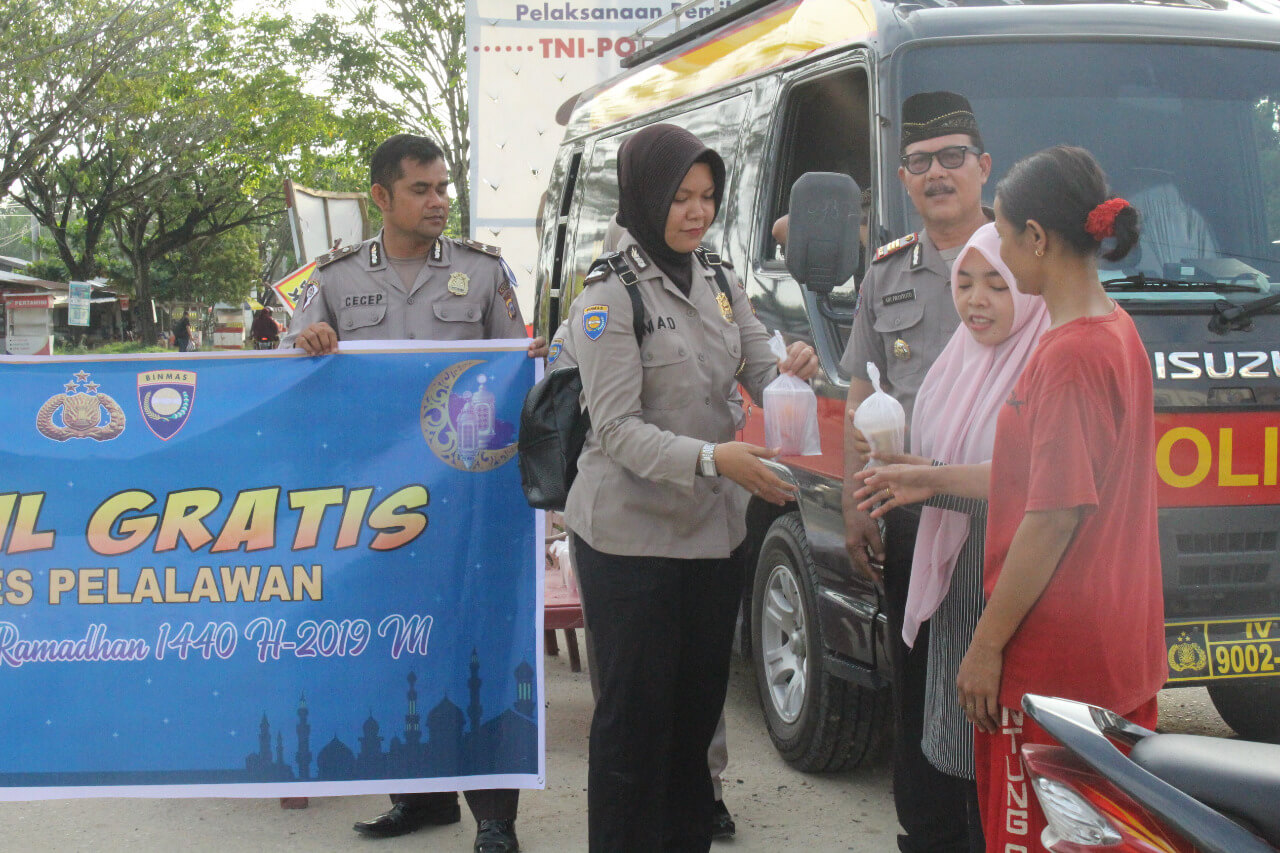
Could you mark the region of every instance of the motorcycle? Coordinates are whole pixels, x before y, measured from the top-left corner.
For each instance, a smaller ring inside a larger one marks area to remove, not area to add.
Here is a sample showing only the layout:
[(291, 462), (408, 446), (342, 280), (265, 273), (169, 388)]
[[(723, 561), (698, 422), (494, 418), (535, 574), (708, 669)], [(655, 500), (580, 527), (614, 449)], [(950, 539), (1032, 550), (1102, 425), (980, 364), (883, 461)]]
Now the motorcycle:
[(1052, 853), (1085, 853), (1092, 850), (1129, 851), (1136, 853), (1276, 853), (1280, 848), (1280, 745), (1179, 734), (1159, 734), (1134, 724), (1108, 710), (1080, 702), (1026, 694), (1022, 709), (1061, 746), (1028, 744), (1020, 750), (1034, 790), (1048, 821), (1040, 842)]
[(254, 346), (255, 350), (268, 350), (277, 348), (280, 340), (276, 338), (259, 337), (254, 339)]

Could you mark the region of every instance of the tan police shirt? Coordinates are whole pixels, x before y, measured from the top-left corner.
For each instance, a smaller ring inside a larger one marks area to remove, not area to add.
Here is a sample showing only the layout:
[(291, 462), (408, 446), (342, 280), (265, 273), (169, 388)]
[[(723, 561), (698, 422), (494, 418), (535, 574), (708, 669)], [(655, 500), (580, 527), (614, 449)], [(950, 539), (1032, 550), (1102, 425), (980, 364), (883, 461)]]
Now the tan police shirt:
[(777, 361), (768, 347), (769, 334), (755, 316), (743, 288), (729, 269), (731, 321), (720, 307), (714, 274), (696, 260), (688, 298), (644, 253), (627, 233), (618, 246), (637, 274), (639, 291), (652, 329), (637, 347), (630, 296), (616, 273), (588, 286), (571, 307), (562, 352), (550, 367), (560, 366), (566, 350), (577, 360), (584, 384), (583, 396), (592, 422), (564, 514), (566, 525), (597, 551), (618, 555), (687, 558), (724, 558), (745, 538), (746, 490), (724, 477), (705, 478), (695, 473), (702, 445), (733, 440), (737, 422), (731, 398), (739, 380), (757, 402), (765, 386), (777, 376)]
[(869, 381), (866, 365), (868, 361), (875, 363), (881, 374), (883, 390), (903, 404), (909, 426), (916, 396), (928, 370), (936, 360), (960, 324), (950, 289), (950, 264), (943, 259), (925, 231), (882, 246), (860, 288), (858, 305), (846, 349), (840, 363), (841, 368), (853, 378)]
[(527, 334), (514, 292), (514, 282), (496, 247), (444, 237), (438, 238), (412, 286), (406, 287), (387, 259), (381, 233), (365, 243), (341, 248), (317, 260), (317, 268), (303, 292), (280, 347), (292, 347), (299, 332), (317, 322), (327, 322), (342, 341), (377, 340), (458, 340), (526, 338)]

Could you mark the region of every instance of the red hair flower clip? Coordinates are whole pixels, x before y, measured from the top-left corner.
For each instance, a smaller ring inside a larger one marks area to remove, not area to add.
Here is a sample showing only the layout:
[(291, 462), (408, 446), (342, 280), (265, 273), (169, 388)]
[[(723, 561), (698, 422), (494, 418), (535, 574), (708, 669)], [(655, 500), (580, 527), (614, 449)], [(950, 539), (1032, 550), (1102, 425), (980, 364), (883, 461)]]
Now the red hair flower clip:
[(1129, 202), (1121, 198), (1112, 198), (1098, 205), (1089, 213), (1085, 225), (1085, 230), (1096, 240), (1100, 242), (1106, 238), (1114, 236), (1115, 232), (1115, 221), (1118, 214), (1129, 206)]

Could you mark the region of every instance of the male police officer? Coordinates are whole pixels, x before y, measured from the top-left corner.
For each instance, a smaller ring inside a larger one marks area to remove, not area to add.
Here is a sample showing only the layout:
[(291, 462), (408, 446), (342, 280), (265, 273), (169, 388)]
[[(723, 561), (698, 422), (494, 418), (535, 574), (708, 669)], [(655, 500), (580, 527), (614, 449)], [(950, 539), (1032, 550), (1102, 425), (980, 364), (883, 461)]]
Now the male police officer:
[[(862, 286), (851, 335), (840, 366), (851, 376), (847, 402), (850, 413), (873, 391), (866, 368), (867, 361), (877, 364), (886, 390), (904, 405), (909, 425), (915, 397), (928, 370), (960, 323), (950, 291), (950, 267), (966, 241), (989, 218), (981, 205), (981, 191), (991, 172), (991, 158), (983, 149), (977, 123), (967, 99), (950, 92), (930, 92), (907, 97), (902, 110), (900, 178), (924, 224), (924, 230), (893, 241), (879, 248)], [(842, 499), (847, 549), (857, 570), (871, 576), (871, 560), (885, 564), (883, 577), (890, 620), (889, 641), (896, 659), (894, 791), (898, 817), (907, 834), (898, 838), (901, 851), (968, 851), (966, 828), (967, 785), (935, 769), (920, 751), (928, 641), (924, 625), (910, 654), (900, 638), (919, 508), (896, 510), (888, 519), (888, 543), (882, 542), (875, 522), (856, 508), (854, 472), (861, 470), (866, 462), (853, 444), (851, 416), (845, 424), (845, 479)]]
[[(339, 340), (458, 340), (527, 337), (514, 292), (514, 277), (495, 247), (442, 236), (449, 215), (449, 173), (440, 148), (426, 137), (401, 134), (384, 141), (374, 153), (371, 164), (371, 196), (383, 214), (384, 230), (370, 241), (335, 250), (320, 258), (281, 346), (295, 345), (313, 356), (336, 352)], [(388, 837), (461, 820), (456, 793), (392, 795), (393, 808), (375, 818), (354, 824), (354, 830), (369, 836)], [(514, 827), (518, 803), (518, 790), (466, 791), (466, 799), (479, 826), (474, 849), (480, 853), (513, 853), (519, 849)], [(538, 337), (529, 346), (530, 358), (546, 355), (545, 341)]]

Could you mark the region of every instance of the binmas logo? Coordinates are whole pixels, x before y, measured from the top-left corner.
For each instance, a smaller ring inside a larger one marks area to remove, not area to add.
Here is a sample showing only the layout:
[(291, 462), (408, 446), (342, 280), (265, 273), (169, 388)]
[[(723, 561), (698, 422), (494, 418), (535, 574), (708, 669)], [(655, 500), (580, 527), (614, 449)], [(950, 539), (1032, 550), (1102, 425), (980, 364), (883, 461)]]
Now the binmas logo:
[(196, 389), (196, 375), (195, 371), (171, 370), (144, 371), (137, 375), (137, 390), (139, 406), (147, 426), (153, 434), (164, 441), (169, 440), (184, 426), (190, 416)]
[(1218, 352), (1152, 352), (1154, 376), (1159, 380), (1229, 379), (1233, 378), (1256, 379), (1280, 378), (1280, 350), (1266, 351)]

